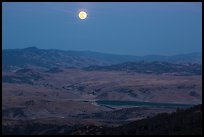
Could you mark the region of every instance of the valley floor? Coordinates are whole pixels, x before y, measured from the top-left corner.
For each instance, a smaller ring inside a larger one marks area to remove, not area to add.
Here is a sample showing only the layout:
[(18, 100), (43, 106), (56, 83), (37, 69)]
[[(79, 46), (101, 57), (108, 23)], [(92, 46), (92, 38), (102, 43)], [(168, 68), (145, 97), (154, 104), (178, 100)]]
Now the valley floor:
[[(51, 72), (34, 69), (23, 70), (15, 72), (4, 72), (2, 85), (3, 89), (2, 94), (2, 122), (4, 134), (35, 134), (58, 133), (69, 133), (76, 128), (82, 127), (86, 125), (107, 126), (117, 126), (128, 123), (133, 121), (155, 116), (159, 113), (168, 113), (175, 112), (177, 107), (185, 109), (202, 102), (202, 75), (181, 76), (170, 74), (143, 74), (131, 72), (132, 73), (121, 71), (89, 71), (78, 69), (68, 68), (58, 72)], [(45, 126), (47, 130), (42, 130)], [(37, 128), (36, 132), (33, 128)], [(106, 103), (102, 102), (100, 101), (106, 101)], [(117, 102), (114, 106), (113, 104)]]

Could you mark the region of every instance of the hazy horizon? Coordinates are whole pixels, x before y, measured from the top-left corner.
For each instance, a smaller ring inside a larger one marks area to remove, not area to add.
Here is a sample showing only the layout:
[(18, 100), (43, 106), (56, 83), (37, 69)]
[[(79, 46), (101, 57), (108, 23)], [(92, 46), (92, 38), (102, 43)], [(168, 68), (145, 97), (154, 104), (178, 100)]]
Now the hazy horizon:
[(6, 48), (2, 50), (8, 50), (12, 49), (10, 50), (15, 49), (24, 49), (34, 47), (38, 49), (43, 49), (47, 50), (51, 49), (54, 50), (69, 51), (84, 52), (89, 52), (100, 53), (105, 54), (120, 55), (135, 56), (145, 56), (152, 55), (167, 56), (173, 56), (177, 55), (192, 54), (196, 53), (198, 54), (202, 54), (202, 50), (201, 52), (197, 51), (199, 52), (193, 52), (181, 53), (169, 55), (161, 54), (152, 54), (138, 55), (130, 54), (116, 53), (104, 52), (89, 50), (69, 50), (68, 48), (68, 50), (53, 48), (40, 48), (36, 46), (29, 46), (31, 47), (17, 48)]
[[(164, 55), (168, 56), (196, 52), (202, 52), (202, 2), (176, 2), (166, 3), (159, 2), (155, 3), (149, 2), (136, 2), (132, 3), (128, 2), (112, 2), (108, 3), (104, 2), (51, 2), (23, 2), (19, 3), (13, 2), (2, 2), (2, 49), (8, 49), (23, 48), (35, 46), (41, 49), (54, 49), (80, 51), (89, 51), (113, 54), (134, 55), (138, 56), (151, 55)], [(78, 12), (82, 10), (86, 11), (89, 17), (83, 21), (78, 18)]]

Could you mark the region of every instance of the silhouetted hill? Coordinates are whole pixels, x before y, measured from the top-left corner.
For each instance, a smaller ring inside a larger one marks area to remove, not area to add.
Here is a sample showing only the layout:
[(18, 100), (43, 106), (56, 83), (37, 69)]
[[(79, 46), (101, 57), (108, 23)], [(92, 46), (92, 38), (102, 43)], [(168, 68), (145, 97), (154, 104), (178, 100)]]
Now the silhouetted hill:
[[(35, 121), (36, 120), (18, 121), (16, 124), (15, 121), (10, 121), (10, 124), (4, 124), (2, 128), (3, 134), (23, 134), (21, 135), (30, 134), (28, 135), (36, 134), (40, 134), (71, 135), (127, 135), (202, 135), (202, 104), (188, 109), (177, 109), (177, 111), (169, 114), (167, 113), (160, 113), (153, 117), (135, 121), (130, 123), (115, 127), (100, 126), (88, 125), (84, 126), (80, 124), (72, 126), (68, 125), (61, 121), (62, 123), (55, 122), (50, 123), (45, 120)], [(23, 115), (20, 110), (15, 110), (15, 115)], [(11, 110), (6, 110), (3, 114), (8, 112)]]
[(2, 52), (3, 70), (15, 70), (20, 68), (29, 67), (44, 68), (65, 67), (89, 67), (87, 66), (97, 65), (104, 66), (133, 61), (160, 61), (177, 62), (181, 63), (182, 62), (201, 63), (201, 53), (197, 53), (187, 54), (172, 56), (161, 56), (157, 55), (141, 56), (119, 55), (117, 55), (102, 53), (87, 51), (66, 51), (51, 49), (39, 49), (35, 47), (27, 47), (29, 48), (19, 49), (3, 49)]
[(86, 126), (75, 131), (71, 134), (78, 135), (202, 135), (202, 105), (198, 105), (186, 110), (179, 109), (175, 112), (170, 114), (166, 113), (162, 113), (155, 116), (154, 117), (136, 121), (131, 123), (116, 127), (109, 127), (99, 126), (101, 127), (95, 126)]

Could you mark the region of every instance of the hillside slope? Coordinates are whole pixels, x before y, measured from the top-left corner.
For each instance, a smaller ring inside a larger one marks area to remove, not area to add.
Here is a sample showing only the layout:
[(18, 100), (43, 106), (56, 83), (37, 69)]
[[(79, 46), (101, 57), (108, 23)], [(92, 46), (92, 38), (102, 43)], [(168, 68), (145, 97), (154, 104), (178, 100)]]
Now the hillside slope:
[(158, 62), (160, 61), (148, 62), (141, 61), (139, 62), (127, 62), (119, 64), (117, 64), (109, 66), (91, 66), (84, 68), (84, 70), (95, 71), (93, 70), (106, 71), (123, 71), (130, 72), (145, 73), (149, 74), (150, 73), (158, 74), (169, 73), (173, 73), (183, 75), (201, 75), (202, 73), (202, 65), (199, 64), (183, 63), (178, 64), (166, 62)]
[(198, 105), (186, 110), (179, 110), (179, 109), (175, 112), (170, 114), (164, 113), (159, 114), (154, 117), (136, 121), (131, 123), (127, 124), (117, 127), (106, 127), (88, 126), (81, 128), (76, 131), (75, 131), (71, 134), (80, 135), (131, 135), (202, 135), (202, 105)]

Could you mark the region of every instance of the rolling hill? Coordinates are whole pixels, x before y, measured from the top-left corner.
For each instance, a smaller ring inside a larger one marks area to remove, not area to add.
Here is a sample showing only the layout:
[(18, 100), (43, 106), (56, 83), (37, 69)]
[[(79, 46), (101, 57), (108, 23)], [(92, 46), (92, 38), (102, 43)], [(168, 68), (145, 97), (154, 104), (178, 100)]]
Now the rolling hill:
[(141, 62), (127, 62), (119, 64), (117, 64), (109, 66), (90, 66), (83, 69), (85, 70), (92, 71), (96, 70), (101, 71), (123, 71), (130, 72), (145, 73), (149, 74), (152, 73), (157, 74), (170, 73), (174, 73), (178, 75), (201, 75), (202, 73), (202, 65), (198, 64), (184, 63), (185, 64), (181, 63), (178, 64), (166, 62), (161, 62), (157, 61), (149, 62), (139, 61)]
[(142, 56), (120, 55), (101, 53), (89, 51), (65, 51), (53, 49), (39, 49), (35, 47), (27, 47), (29, 48), (19, 49), (3, 49), (2, 52), (2, 59), (3, 65), (2, 67), (4, 71), (7, 70), (15, 70), (21, 68), (29, 67), (36, 68), (43, 68), (64, 67), (78, 67), (78, 68), (91, 66), (96, 65), (104, 66), (122, 63), (126, 62), (145, 61), (164, 61), (178, 63), (184, 63), (188, 62), (193, 63), (201, 63), (201, 59), (202, 57), (201, 53), (196, 53), (184, 54), (172, 56), (166, 56), (152, 55)]

